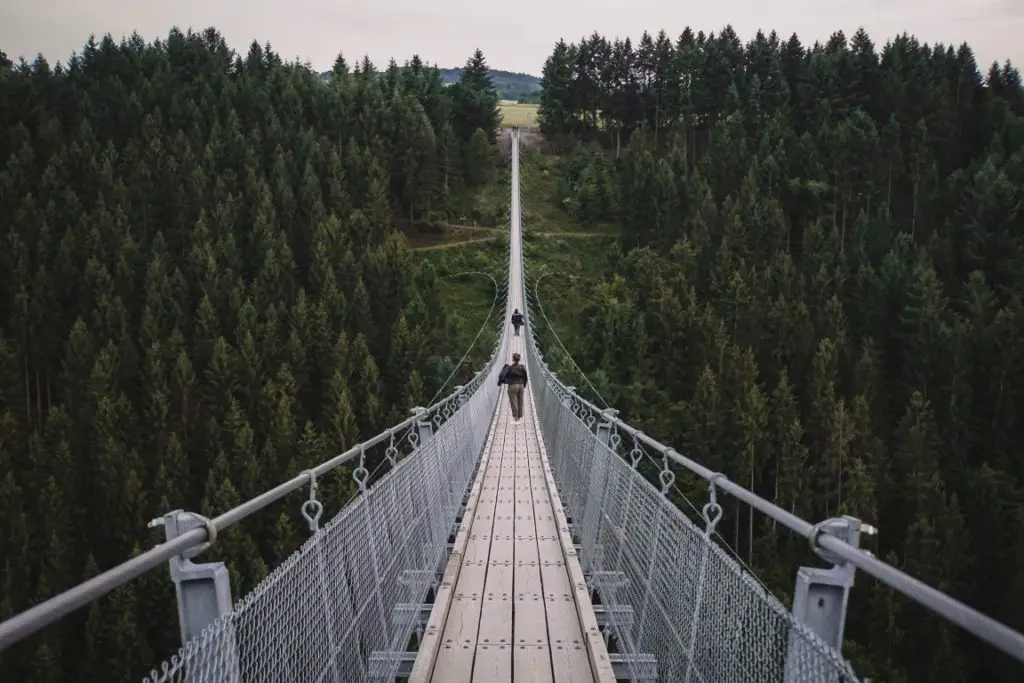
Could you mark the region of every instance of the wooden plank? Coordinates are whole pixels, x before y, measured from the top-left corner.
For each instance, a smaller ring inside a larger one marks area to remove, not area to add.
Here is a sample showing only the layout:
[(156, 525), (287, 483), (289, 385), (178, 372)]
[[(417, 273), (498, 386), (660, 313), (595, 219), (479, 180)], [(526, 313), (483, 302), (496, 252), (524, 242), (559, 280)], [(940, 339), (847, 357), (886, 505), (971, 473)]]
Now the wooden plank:
[(553, 683), (547, 623), (537, 545), (533, 496), (534, 492), (530, 466), (518, 470), (516, 483), (526, 490), (519, 494), (530, 504), (517, 507), (515, 530), (515, 607), (513, 632), (516, 646), (513, 655), (514, 681), (524, 683), (536, 681), (546, 683)]
[(438, 657), (432, 680), (437, 681), (470, 681), (480, 618), (482, 602), (480, 594), (470, 595), (460, 593), (453, 598), (447, 623), (443, 636), (443, 646)]
[(465, 559), (475, 562), (481, 562), (485, 563), (489, 560), (491, 537), (489, 533), (487, 534), (471, 534), (465, 555)]
[(485, 562), (465, 562), (455, 588), (455, 596), (462, 596), (479, 597), (484, 593), (487, 567)]
[(540, 568), (538, 562), (528, 563), (516, 564), (516, 569), (514, 587), (514, 591), (517, 595), (522, 594), (543, 594), (543, 585), (541, 577)]
[(472, 676), (473, 681), (501, 683), (510, 683), (512, 679), (512, 646), (508, 644), (499, 645), (487, 644), (481, 644), (476, 647)]
[(449, 642), (444, 642), (437, 656), (432, 681), (450, 681), (454, 683), (470, 683), (472, 674), (472, 666), (474, 654), (473, 648), (467, 644), (460, 645)]
[[(482, 617), (483, 601), (489, 567), (493, 523), (502, 499), (502, 481), (500, 475), (497, 481), (497, 495), (487, 507), (474, 510), (465, 556), (467, 562), (455, 587), (455, 596), (452, 600), (442, 638), (442, 648), (431, 680), (442, 681), (471, 681)], [(483, 472), (499, 472), (505, 443), (508, 439), (508, 428), (499, 428), (504, 411), (499, 409), (497, 423), (491, 427), (495, 432)], [(483, 518), (477, 522), (477, 515)]]
[(552, 636), (550, 645), (554, 682), (559, 683), (593, 683), (595, 679), (593, 674), (590, 660), (575, 608), (575, 602), (570, 594), (563, 595), (554, 600), (549, 600), (546, 593), (545, 605), (547, 612), (549, 634)]
[(490, 554), (490, 563), (495, 564), (512, 564), (514, 561), (514, 536), (510, 534), (508, 535), (494, 536), (492, 542)]
[(538, 536), (551, 537), (557, 537), (559, 533), (559, 529), (554, 516), (551, 512), (549, 505), (547, 510), (537, 509), (536, 514), (537, 514), (536, 525)]
[(503, 440), (494, 444), (489, 464), (497, 492), (488, 535), (479, 537), (480, 544), (487, 546), (486, 576), (482, 592), (482, 602), (473, 644), (472, 681), (495, 681), (499, 683), (511, 682), (512, 676), (512, 612), (514, 567), (510, 539), (514, 529), (515, 496), (514, 498), (515, 468), (508, 463), (514, 462), (515, 435), (508, 422), (507, 404), (502, 410), (502, 422)]
[[(551, 507), (552, 520), (538, 521), (538, 534), (541, 528), (550, 529), (549, 522), (556, 527), (565, 573), (558, 573), (553, 565), (545, 566), (544, 560), (548, 558), (549, 546), (541, 540), (537, 541), (542, 561), (541, 571), (545, 586), (545, 595), (549, 632), (558, 633), (564, 622), (569, 643), (552, 643), (552, 661), (556, 683), (575, 683), (585, 681), (601, 683), (614, 683), (615, 679), (606, 645), (598, 629), (590, 598), (572, 540), (564, 510), (559, 499), (544, 445), (543, 435), (536, 424), (534, 407), (531, 400), (525, 408), (535, 420), (531, 436), (536, 439), (538, 452), (544, 469), (543, 480)], [(564, 594), (548, 590), (548, 578), (553, 589), (555, 581), (571, 598), (567, 601)]]
[(551, 654), (547, 643), (540, 645), (533, 645), (517, 644), (513, 653), (513, 661), (514, 683), (553, 683), (554, 679), (551, 663)]
[(510, 428), (507, 407), (504, 418), (505, 437), (501, 447), (500, 459), (496, 460), (499, 473), (498, 493), (491, 533), (486, 581), (476, 645), (476, 658), (473, 669), (473, 681), (505, 683), (512, 680), (513, 605), (514, 571), (512, 544), (509, 540), (514, 532), (515, 504), (515, 451), (516, 433)]
[(532, 528), (527, 530), (525, 534), (522, 528), (517, 527), (518, 531), (514, 536), (514, 546), (517, 551), (516, 557), (536, 561), (539, 557), (537, 547), (537, 537)]
[(533, 566), (516, 566), (516, 572), (514, 625), (513, 634), (517, 644), (541, 643), (547, 641), (546, 614), (544, 603), (544, 596), (539, 569)]
[(511, 646), (513, 635), (513, 579), (514, 567), (510, 565), (495, 566), (490, 564), (487, 569), (487, 578), (483, 594), (483, 601), (477, 644), (482, 645), (502, 645)]
[[(533, 534), (523, 535), (517, 533), (514, 538), (514, 557), (516, 564), (529, 563), (538, 564), (540, 559), (537, 547), (536, 538)], [(517, 526), (517, 531), (522, 531), (521, 527)]]
[(540, 463), (536, 456), (536, 448), (530, 436), (530, 416), (524, 411), (526, 427), (522, 439), (517, 433), (517, 447), (516, 508), (514, 552), (516, 561), (514, 582), (515, 594), (513, 667), (514, 681), (524, 683), (553, 683), (549, 637), (540, 566), (535, 519), (536, 494), (544, 492), (537, 490), (536, 482), (541, 475)]
[(497, 536), (493, 537), (489, 563), (493, 565), (498, 564), (506, 564), (511, 565), (514, 561), (514, 537), (509, 534), (504, 536)]
[[(409, 683), (425, 683), (432, 679), (442, 652), (447, 652), (452, 649), (443, 647), (443, 635), (449, 617), (457, 583), (463, 568), (464, 552), (468, 544), (471, 524), (463, 523), (457, 532), (452, 553), (447, 564), (435, 598), (435, 605), (428, 620), (420, 646), (419, 652), (409, 679)], [(501, 410), (496, 407), (477, 476), (471, 488), (467, 504), (466, 517), (472, 519), (475, 514), (483, 492), (483, 475), (488, 464), (489, 454), (495, 435)]]
[(509, 511), (508, 506), (502, 506), (504, 507), (496, 512), (493, 522), (493, 535), (497, 537), (505, 537), (514, 535), (515, 531), (515, 515)]

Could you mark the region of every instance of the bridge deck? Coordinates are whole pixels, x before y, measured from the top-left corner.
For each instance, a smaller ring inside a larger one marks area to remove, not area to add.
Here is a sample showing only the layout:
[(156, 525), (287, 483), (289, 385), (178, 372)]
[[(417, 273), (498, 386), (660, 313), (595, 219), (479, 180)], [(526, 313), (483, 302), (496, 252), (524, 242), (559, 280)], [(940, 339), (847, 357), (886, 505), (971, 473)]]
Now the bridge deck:
[[(601, 637), (544, 450), (530, 391), (525, 391), (524, 417), (515, 424), (503, 390), (482, 459), (446, 571), (410, 681), (575, 683), (614, 680), (607, 650)], [(523, 353), (520, 338), (513, 338), (513, 348)]]

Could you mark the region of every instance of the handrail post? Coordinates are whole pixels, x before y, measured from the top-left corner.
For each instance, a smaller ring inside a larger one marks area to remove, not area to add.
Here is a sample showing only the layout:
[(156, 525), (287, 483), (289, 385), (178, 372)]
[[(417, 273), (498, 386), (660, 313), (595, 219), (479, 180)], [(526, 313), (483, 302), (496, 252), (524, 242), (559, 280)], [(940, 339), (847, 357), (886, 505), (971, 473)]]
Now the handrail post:
[[(433, 435), (433, 425), (427, 416), (427, 412), (426, 408), (420, 407), (415, 407), (410, 410), (417, 417), (416, 424), (418, 438), (417, 445), (421, 447), (427, 443)], [(461, 387), (456, 388), (462, 397)]]
[[(834, 566), (828, 569), (802, 566), (798, 570), (795, 587), (792, 613), (796, 620), (805, 625), (818, 637), (837, 652), (841, 650), (850, 591), (854, 583), (856, 568), (851, 564), (819, 547), (816, 542), (819, 534), (830, 534), (858, 549), (861, 533), (874, 534), (876, 529), (849, 515), (841, 517), (829, 519), (814, 526), (809, 539), (814, 552)], [(797, 633), (791, 631), (786, 666), (786, 681), (796, 680), (803, 638)]]
[(572, 395), (575, 391), (576, 387), (570, 385), (565, 387), (567, 392), (562, 401), (562, 405), (566, 407), (571, 409), (572, 405)]
[(603, 546), (599, 545), (602, 510), (607, 486), (608, 465), (608, 456), (603, 452), (606, 448), (614, 452), (617, 445), (612, 438), (614, 431), (614, 420), (619, 411), (610, 408), (602, 413), (603, 420), (596, 424), (595, 439), (588, 490), (582, 511), (574, 510), (573, 514), (576, 519), (582, 550), (579, 556), (582, 570), (588, 576), (592, 570), (601, 567)]
[[(193, 563), (191, 559), (207, 549), (215, 538), (215, 527), (203, 517), (178, 509), (164, 515), (163, 521), (167, 542), (198, 528), (207, 527), (214, 535), (210, 537), (209, 542), (183, 552), (169, 559), (170, 574), (176, 589), (181, 638), (183, 648), (192, 640), (201, 636), (207, 627), (232, 611), (230, 578), (225, 562)], [(232, 682), (240, 679), (234, 631), (232, 624), (226, 624), (224, 630), (208, 641), (197, 640), (199, 649), (209, 648), (217, 653), (217, 657), (227, 664), (226, 681)], [(187, 672), (187, 681), (192, 679), (191, 672)]]

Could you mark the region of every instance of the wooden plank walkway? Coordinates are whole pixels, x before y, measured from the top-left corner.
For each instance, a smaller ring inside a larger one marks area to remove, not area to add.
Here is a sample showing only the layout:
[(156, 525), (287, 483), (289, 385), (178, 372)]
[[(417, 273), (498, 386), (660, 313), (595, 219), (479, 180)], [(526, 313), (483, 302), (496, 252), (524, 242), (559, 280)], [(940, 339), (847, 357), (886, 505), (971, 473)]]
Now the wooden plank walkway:
[[(544, 449), (530, 390), (524, 393), (524, 418), (514, 423), (503, 386), (478, 473), (470, 492), (469, 502), (409, 680), (413, 683), (441, 682), (446, 683), (612, 683), (614, 679), (608, 655), (596, 621)], [(522, 338), (513, 338), (512, 348), (522, 354)]]

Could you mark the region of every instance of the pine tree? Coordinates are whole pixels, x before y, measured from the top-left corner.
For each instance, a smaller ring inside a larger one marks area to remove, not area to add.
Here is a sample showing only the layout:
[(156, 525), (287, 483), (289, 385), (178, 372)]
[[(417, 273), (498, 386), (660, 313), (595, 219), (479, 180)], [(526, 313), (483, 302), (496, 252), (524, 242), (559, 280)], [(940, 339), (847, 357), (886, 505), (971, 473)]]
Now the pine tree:
[(453, 112), (456, 131), (462, 140), (468, 141), (477, 129), (483, 130), (489, 143), (496, 141), (497, 128), (500, 121), (500, 113), (498, 107), (498, 96), (492, 81), (489, 68), (482, 52), (478, 48), (462, 69), (459, 83), (452, 87)]

